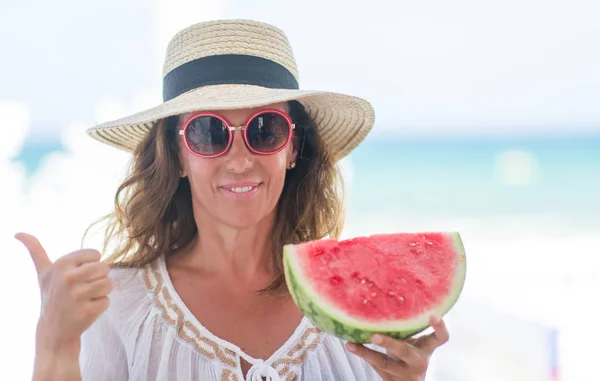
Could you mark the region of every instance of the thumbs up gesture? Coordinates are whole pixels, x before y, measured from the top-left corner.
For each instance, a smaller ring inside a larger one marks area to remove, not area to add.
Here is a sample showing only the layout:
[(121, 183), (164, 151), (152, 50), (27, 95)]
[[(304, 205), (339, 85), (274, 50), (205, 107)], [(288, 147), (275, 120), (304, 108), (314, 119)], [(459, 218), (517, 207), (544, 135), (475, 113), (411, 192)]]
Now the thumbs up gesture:
[(81, 334), (109, 307), (108, 295), (114, 286), (112, 278), (108, 277), (110, 266), (100, 261), (101, 255), (97, 250), (87, 249), (75, 251), (60, 258), (53, 263), (40, 243), (34, 236), (20, 232), (14, 237), (24, 244), (31, 256), (37, 272), (41, 296), (41, 309), (37, 332), (38, 340), (38, 345), (42, 344), (48, 349), (53, 350), (61, 348), (74, 348), (78, 353)]

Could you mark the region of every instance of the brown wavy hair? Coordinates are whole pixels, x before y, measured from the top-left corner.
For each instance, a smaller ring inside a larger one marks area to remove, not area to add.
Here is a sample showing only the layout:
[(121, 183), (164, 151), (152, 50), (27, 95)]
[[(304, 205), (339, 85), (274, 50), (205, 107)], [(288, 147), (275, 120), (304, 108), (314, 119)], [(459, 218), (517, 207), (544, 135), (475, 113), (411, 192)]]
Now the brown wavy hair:
[[(104, 260), (112, 267), (141, 267), (155, 260), (161, 255), (173, 255), (180, 248), (186, 247), (198, 232), (193, 216), (190, 186), (187, 178), (180, 178), (179, 141), (177, 129), (179, 117), (173, 116), (158, 122), (134, 151), (126, 179), (118, 188), (114, 200), (114, 211), (98, 220), (87, 229), (84, 238), (92, 226), (104, 220), (108, 221), (104, 234), (103, 252), (108, 254)], [(276, 278), (263, 292), (273, 292), (285, 289), (282, 256), (283, 245), (290, 243), (294, 244), (327, 237), (338, 238), (342, 228), (344, 216), (343, 199), (343, 181), (339, 169), (320, 137), (316, 125), (299, 102), (291, 100), (288, 104), (290, 117), (296, 125), (294, 132), (298, 146), (298, 152), (295, 169), (287, 171), (282, 193), (276, 207), (276, 215), (271, 236), (271, 250), (275, 267), (278, 272)]]

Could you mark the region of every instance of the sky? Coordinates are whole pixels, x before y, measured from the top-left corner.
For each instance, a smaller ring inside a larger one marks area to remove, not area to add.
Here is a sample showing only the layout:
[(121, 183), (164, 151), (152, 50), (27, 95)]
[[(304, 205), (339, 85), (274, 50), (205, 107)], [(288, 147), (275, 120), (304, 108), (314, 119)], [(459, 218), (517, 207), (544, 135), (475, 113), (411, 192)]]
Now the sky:
[(213, 18), (252, 18), (272, 23), (285, 30), (292, 43), (300, 71), (300, 87), (343, 92), (365, 97), (374, 104), (377, 114), (376, 134), (473, 136), (506, 134), (521, 135), (600, 133), (600, 49), (600, 26), (594, 15), (600, 14), (600, 3), (591, 0), (478, 2), (473, 0), (408, 2), (375, 0), (350, 6), (347, 1), (304, 1), (178, 0), (173, 2), (132, 0), (83, 3), (72, 0), (58, 0), (53, 2), (2, 0), (0, 16), (0, 44), (3, 56), (12, 58), (0, 62), (0, 99), (25, 102), (30, 107), (32, 136), (51, 135), (77, 121), (90, 125), (159, 103), (163, 54), (170, 35), (191, 23)]

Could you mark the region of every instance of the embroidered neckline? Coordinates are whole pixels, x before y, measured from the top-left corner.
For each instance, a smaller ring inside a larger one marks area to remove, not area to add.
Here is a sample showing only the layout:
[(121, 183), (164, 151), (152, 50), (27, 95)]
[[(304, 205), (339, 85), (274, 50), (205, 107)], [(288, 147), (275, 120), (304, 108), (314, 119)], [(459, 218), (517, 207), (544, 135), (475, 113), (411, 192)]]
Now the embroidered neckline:
[[(238, 347), (215, 336), (196, 319), (175, 291), (166, 268), (165, 259), (163, 255), (153, 262), (140, 269), (139, 274), (154, 305), (161, 313), (161, 317), (165, 323), (175, 329), (178, 338), (190, 346), (202, 356), (211, 361), (218, 361), (223, 367), (220, 381), (243, 381), (239, 356), (242, 357), (252, 365), (264, 361), (247, 355)], [(296, 381), (299, 377), (302, 365), (310, 353), (317, 349), (321, 341), (322, 331), (311, 324), (308, 318), (304, 317), (290, 338), (265, 361), (277, 371), (282, 381)]]

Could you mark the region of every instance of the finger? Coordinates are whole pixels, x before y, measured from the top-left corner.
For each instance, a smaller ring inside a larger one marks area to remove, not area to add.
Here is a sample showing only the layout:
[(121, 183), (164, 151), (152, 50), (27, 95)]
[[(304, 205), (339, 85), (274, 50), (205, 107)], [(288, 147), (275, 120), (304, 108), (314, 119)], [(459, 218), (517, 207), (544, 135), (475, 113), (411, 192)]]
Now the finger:
[(412, 337), (408, 338), (404, 340), (411, 345), (415, 346), (417, 344), (418, 340), (418, 338)]
[(69, 267), (76, 267), (81, 266), (87, 263), (98, 262), (101, 260), (101, 255), (98, 250), (92, 249), (82, 249), (84, 250), (79, 250), (66, 255), (58, 260), (57, 259), (57, 263), (65, 264)]
[(35, 268), (38, 275), (42, 273), (46, 268), (53, 264), (52, 263), (45, 250), (37, 238), (32, 235), (25, 233), (19, 233), (14, 236), (18, 240), (27, 248), (34, 263)]
[(347, 343), (346, 348), (351, 352), (362, 358), (378, 370), (384, 373), (396, 376), (402, 375), (407, 370), (406, 365), (392, 359), (390, 357), (383, 353), (372, 350), (362, 345), (358, 345), (353, 343)]
[(110, 271), (110, 266), (103, 262), (90, 262), (82, 264), (82, 265), (71, 270), (72, 277), (75, 281), (88, 282), (98, 279), (105, 278), (107, 277)]
[(102, 313), (108, 309), (110, 303), (108, 297), (104, 296), (99, 298), (93, 299), (86, 302), (84, 306), (86, 313), (92, 316), (98, 316)]
[(416, 346), (430, 353), (434, 351), (437, 348), (446, 343), (449, 339), (449, 333), (446, 326), (444, 320), (436, 316), (432, 316), (430, 319), (430, 324), (434, 330), (431, 334), (420, 337), (417, 341)]
[(372, 342), (385, 348), (388, 354), (394, 356), (409, 366), (415, 368), (419, 368), (424, 364), (426, 360), (425, 356), (422, 355), (420, 350), (406, 341), (395, 339), (389, 336), (375, 334), (372, 338)]
[(78, 299), (83, 300), (94, 299), (98, 299), (107, 296), (112, 290), (114, 286), (114, 282), (112, 278), (102, 278), (90, 282), (86, 282), (79, 285), (75, 291)]

